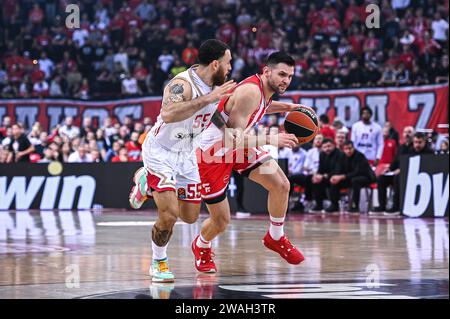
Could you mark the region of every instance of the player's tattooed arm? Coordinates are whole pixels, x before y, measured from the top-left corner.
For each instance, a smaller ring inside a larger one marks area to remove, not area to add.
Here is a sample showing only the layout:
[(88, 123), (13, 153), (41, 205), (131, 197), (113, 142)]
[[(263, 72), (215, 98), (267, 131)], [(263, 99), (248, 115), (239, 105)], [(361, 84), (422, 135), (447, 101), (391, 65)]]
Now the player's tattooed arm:
[(170, 84), (168, 88), (169, 94), (163, 98), (162, 106), (166, 108), (169, 103), (178, 103), (184, 101), (185, 97), (183, 95), (185, 91), (184, 87), (184, 83), (172, 83), (174, 84)]
[(218, 87), (208, 94), (192, 99), (192, 86), (185, 80), (180, 78), (176, 78), (168, 84), (164, 90), (161, 114), (164, 122), (169, 123), (182, 121), (192, 116), (207, 105), (215, 102), (224, 97), (229, 96), (228, 92), (234, 84), (234, 81), (229, 81)]

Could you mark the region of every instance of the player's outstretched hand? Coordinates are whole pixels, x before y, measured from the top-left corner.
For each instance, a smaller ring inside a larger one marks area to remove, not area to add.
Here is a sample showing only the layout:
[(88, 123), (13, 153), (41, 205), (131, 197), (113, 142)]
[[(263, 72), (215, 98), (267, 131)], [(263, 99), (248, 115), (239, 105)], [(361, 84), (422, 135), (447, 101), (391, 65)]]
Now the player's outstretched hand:
[(298, 140), (296, 136), (294, 134), (280, 133), (279, 134), (270, 136), (270, 144), (276, 146), (280, 148), (284, 147), (293, 148), (298, 144)]
[(210, 103), (213, 103), (227, 97), (231, 95), (233, 93), (228, 93), (228, 91), (232, 89), (235, 85), (235, 81), (234, 80), (230, 80), (219, 86), (217, 87), (211, 92), (207, 95)]

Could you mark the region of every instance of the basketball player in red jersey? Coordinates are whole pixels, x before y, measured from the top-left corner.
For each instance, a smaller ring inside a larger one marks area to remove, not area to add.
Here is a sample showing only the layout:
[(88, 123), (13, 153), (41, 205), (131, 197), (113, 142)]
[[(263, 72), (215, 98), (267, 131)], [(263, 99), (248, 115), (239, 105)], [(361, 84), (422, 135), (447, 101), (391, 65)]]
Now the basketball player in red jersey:
[(267, 113), (286, 112), (302, 106), (271, 101), (274, 93), (283, 94), (290, 84), (294, 71), (295, 61), (287, 54), (280, 52), (276, 52), (270, 55), (261, 75), (257, 74), (245, 79), (232, 89), (233, 94), (219, 102), (218, 108), (228, 127), (244, 131), (241, 147), (229, 147), (223, 144), (223, 132), (212, 124), (203, 132), (197, 153), (198, 166), (202, 183), (201, 193), (210, 213), (210, 217), (203, 222), (200, 233), (192, 243), (192, 248), (195, 258), (195, 266), (199, 272), (216, 272), (217, 268), (212, 258), (211, 241), (226, 229), (230, 219), (230, 209), (226, 193), (232, 169), (258, 183), (268, 190), (268, 208), (271, 222), (269, 230), (263, 240), (264, 246), (280, 254), (290, 264), (300, 264), (305, 259), (298, 249), (293, 246), (284, 233), (283, 226), (288, 204), (288, 199), (290, 186), (289, 181), (277, 163), (260, 146), (269, 144), (281, 147), (294, 147), (297, 143), (296, 137), (291, 134), (285, 134), (257, 136), (249, 136), (246, 131), (252, 127)]

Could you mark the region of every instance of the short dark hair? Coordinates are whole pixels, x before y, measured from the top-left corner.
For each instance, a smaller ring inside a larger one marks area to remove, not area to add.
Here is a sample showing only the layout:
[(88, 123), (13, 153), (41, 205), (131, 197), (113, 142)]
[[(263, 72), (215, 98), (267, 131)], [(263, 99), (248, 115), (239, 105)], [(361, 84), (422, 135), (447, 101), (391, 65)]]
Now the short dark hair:
[(219, 40), (215, 39), (208, 39), (202, 43), (199, 49), (198, 58), (199, 63), (206, 66), (210, 64), (212, 61), (217, 60), (224, 56), (226, 50), (230, 50), (229, 46), (223, 42)]
[(354, 147), (354, 143), (350, 140), (346, 140), (343, 144), (343, 146), (345, 146), (352, 145), (350, 146)]
[(362, 115), (364, 111), (368, 111), (372, 117), (373, 113), (373, 112), (371, 108), (369, 107), (363, 107), (362, 109), (361, 107), (360, 114), (361, 115)]
[(267, 59), (266, 65), (271, 66), (273, 66), (280, 63), (284, 63), (288, 65), (289, 66), (295, 66), (295, 61), (291, 56), (286, 53), (281, 51), (277, 51), (269, 55), (269, 57)]
[(417, 132), (414, 134), (414, 138), (418, 138), (420, 139), (427, 140), (427, 139), (426, 135), (422, 132)]
[(320, 115), (319, 119), (322, 123), (327, 124), (329, 124), (329, 117), (325, 114), (321, 114), (323, 115)]
[(335, 141), (329, 138), (325, 138), (322, 143), (322, 145), (328, 143), (333, 143), (331, 144), (335, 145)]

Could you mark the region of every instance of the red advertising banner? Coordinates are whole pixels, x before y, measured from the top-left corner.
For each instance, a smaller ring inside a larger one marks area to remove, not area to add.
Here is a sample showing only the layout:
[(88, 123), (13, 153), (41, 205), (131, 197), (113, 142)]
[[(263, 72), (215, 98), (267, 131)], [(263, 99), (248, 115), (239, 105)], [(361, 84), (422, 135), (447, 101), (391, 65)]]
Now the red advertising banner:
[(328, 114), (331, 121), (337, 116), (341, 119), (345, 126), (350, 128), (353, 123), (359, 120), (360, 109), (365, 106), (372, 108), (374, 116), (373, 120), (383, 126), (385, 122), (390, 121), (396, 129), (399, 130), (408, 125), (418, 128), (429, 128), (437, 130), (437, 124), (448, 124), (448, 98), (449, 88), (448, 83), (444, 84), (411, 87), (391, 88), (369, 88), (342, 90), (314, 91), (291, 91), (283, 95), (282, 99), (296, 103), (300, 103), (314, 107), (319, 116), (324, 113)]
[[(332, 121), (337, 115), (348, 128), (355, 122), (359, 120), (359, 109), (368, 105), (374, 112), (374, 120), (382, 125), (387, 121), (392, 122), (395, 128), (399, 130), (408, 124), (418, 128), (429, 128), (436, 129), (438, 124), (448, 124), (448, 84), (438, 84), (425, 86), (393, 88), (371, 88), (340, 90), (314, 91), (288, 91), (281, 99), (313, 106), (319, 115), (327, 113)], [(39, 121), (46, 130), (62, 122), (66, 116), (74, 116), (75, 124), (80, 125), (82, 117), (90, 117), (102, 124), (104, 117), (110, 116), (116, 121), (122, 123), (127, 115), (131, 116), (138, 121), (148, 116), (154, 121), (159, 113), (161, 102), (161, 97), (143, 97), (108, 101), (88, 101), (61, 99), (6, 99), (0, 100), (0, 122), (6, 114), (15, 121), (23, 123), (28, 128), (32, 126), (35, 121)]]
[(115, 122), (123, 123), (126, 116), (130, 116), (137, 121), (141, 120), (145, 117), (150, 117), (155, 122), (160, 110), (161, 102), (161, 97), (144, 97), (140, 98), (121, 99), (108, 101), (88, 101), (64, 99), (0, 99), (0, 120), (7, 115), (11, 117), (14, 122), (20, 122), (24, 124), (26, 128), (30, 128), (36, 120), (47, 130), (55, 127), (58, 123), (62, 123), (65, 117), (70, 116), (74, 118), (75, 125), (80, 125), (82, 117), (90, 117), (101, 125), (105, 117), (111, 117)]

